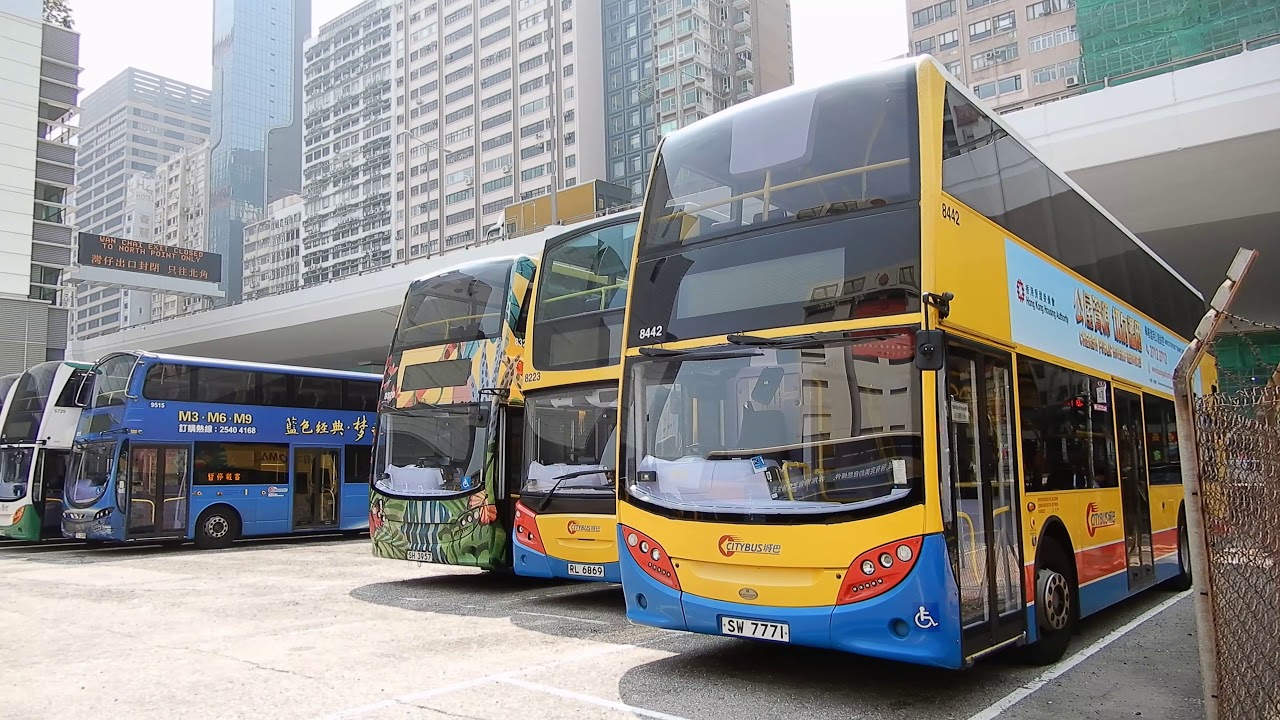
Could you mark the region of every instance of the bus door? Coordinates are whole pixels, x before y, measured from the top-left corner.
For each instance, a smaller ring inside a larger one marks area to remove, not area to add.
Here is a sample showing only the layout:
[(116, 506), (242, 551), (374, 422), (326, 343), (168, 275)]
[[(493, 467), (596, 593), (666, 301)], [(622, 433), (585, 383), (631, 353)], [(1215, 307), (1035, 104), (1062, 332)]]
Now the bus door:
[(1113, 401), (1117, 427), (1119, 471), (1128, 571), (1128, 585), (1131, 592), (1147, 587), (1155, 582), (1155, 575), (1151, 515), (1142, 402), (1139, 394), (1113, 385)]
[(950, 488), (952, 538), (949, 545), (958, 574), (963, 653), (968, 658), (1018, 637), (1026, 630), (1016, 467), (1013, 380), (1010, 357), (1002, 351), (952, 343), (948, 349), (946, 374), (939, 392), (939, 438)]
[(338, 525), (339, 472), (342, 447), (295, 447), (293, 459), (293, 511), (292, 530), (315, 529), (336, 529)]
[(505, 402), (497, 405), (500, 413), (499, 432), (500, 443), (498, 457), (494, 459), (499, 473), (497, 483), (499, 495), (497, 504), (501, 521), (508, 532), (514, 527), (515, 504), (518, 500), (524, 472), (523, 442), (524, 438), (524, 409), (522, 405), (514, 405)]
[(69, 467), (71, 452), (67, 450), (40, 449), (36, 469), (37, 489), (33, 491), (33, 510), (39, 513), (42, 521), (41, 537), (58, 537), (60, 532), (64, 486)]
[(162, 537), (179, 537), (185, 535), (187, 525), (190, 448), (184, 445), (165, 445), (130, 443), (122, 459), (128, 462), (121, 470), (127, 491), (125, 502), (127, 522), (125, 539), (138, 539)]

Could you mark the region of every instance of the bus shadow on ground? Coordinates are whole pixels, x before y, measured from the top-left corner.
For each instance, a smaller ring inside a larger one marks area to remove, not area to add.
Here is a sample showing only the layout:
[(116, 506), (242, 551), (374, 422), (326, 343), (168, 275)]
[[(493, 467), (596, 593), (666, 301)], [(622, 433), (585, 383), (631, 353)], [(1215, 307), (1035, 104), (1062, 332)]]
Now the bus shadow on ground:
[(1005, 663), (980, 665), (971, 671), (955, 671), (907, 664), (806, 647), (689, 634), (673, 636), (652, 648), (676, 653), (670, 657), (630, 668), (619, 681), (618, 688), (622, 701), (651, 710), (689, 718), (753, 716), (788, 717), (963, 717), (956, 704), (979, 708), (1008, 693), (1011, 668)]
[(286, 536), (244, 539), (236, 541), (230, 548), (215, 550), (201, 550), (191, 541), (139, 541), (124, 543), (87, 543), (82, 540), (57, 539), (38, 542), (21, 542), (11, 541), (0, 544), (0, 558), (25, 560), (37, 563), (59, 565), (76, 565), (108, 563), (158, 556), (192, 553), (196, 555), (243, 552), (261, 549), (288, 547), (303, 544), (323, 544), (367, 540), (367, 536), (362, 537), (346, 535), (327, 534), (310, 536)]
[(604, 636), (632, 627), (626, 623), (623, 597), (620, 585), (529, 578), (503, 573), (458, 573), (361, 586), (350, 592), (351, 597), (364, 602), (419, 612), (429, 612), (462, 617), (506, 618), (520, 628), (557, 636), (602, 640)]

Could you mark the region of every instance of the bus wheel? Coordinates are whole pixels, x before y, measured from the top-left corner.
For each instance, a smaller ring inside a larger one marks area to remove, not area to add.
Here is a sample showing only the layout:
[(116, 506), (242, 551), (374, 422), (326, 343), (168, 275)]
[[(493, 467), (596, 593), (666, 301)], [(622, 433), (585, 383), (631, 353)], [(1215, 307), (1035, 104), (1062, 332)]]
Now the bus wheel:
[(229, 547), (234, 540), (238, 539), (240, 532), (240, 519), (237, 513), (229, 507), (222, 506), (208, 509), (200, 515), (195, 531), (195, 543), (199, 549), (219, 549)]
[(1038, 640), (1026, 649), (1027, 660), (1033, 665), (1046, 665), (1057, 661), (1064, 655), (1074, 630), (1077, 613), (1075, 603), (1077, 595), (1066, 554), (1055, 541), (1049, 538), (1043, 538), (1037, 560), (1036, 584), (1035, 593)]
[(1189, 537), (1185, 519), (1185, 515), (1180, 514), (1178, 528), (1178, 535), (1177, 556), (1179, 571), (1177, 575), (1167, 581), (1165, 587), (1170, 590), (1177, 591), (1184, 591), (1190, 589), (1193, 583), (1193, 574), (1190, 555)]

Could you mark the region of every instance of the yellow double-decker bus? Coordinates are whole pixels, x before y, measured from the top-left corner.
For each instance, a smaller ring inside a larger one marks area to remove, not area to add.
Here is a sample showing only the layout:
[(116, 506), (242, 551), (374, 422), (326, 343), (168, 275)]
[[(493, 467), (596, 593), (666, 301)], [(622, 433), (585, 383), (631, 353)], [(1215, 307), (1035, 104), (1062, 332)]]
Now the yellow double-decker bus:
[[(1071, 181), (1051, 167), (931, 58), (913, 58), (819, 87), (782, 89), (665, 136), (656, 156), (638, 235), (624, 337), (618, 522), (628, 619), (656, 627), (833, 648), (883, 658), (959, 669), (998, 649), (1022, 645), (1032, 661), (1060, 658), (1079, 619), (1161, 581), (1185, 585), (1190, 579), (1172, 404), (1174, 364), (1204, 310), (1203, 297)], [(1212, 364), (1195, 381), (1214, 382)]]
[(569, 226), (546, 240), (533, 295), (522, 382), (525, 424), (523, 474), (514, 527), (514, 569), (520, 575), (619, 582), (614, 477), (622, 326), (639, 211), (632, 210)]

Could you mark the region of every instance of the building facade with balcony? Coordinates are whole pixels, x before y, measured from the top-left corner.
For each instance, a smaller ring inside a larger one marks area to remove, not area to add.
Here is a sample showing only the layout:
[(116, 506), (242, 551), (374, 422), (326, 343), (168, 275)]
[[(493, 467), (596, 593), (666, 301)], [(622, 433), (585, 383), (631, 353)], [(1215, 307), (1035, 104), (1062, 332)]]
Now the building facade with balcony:
[(63, 359), (68, 340), (68, 300), (63, 291), (64, 274), (72, 263), (73, 245), (70, 193), (76, 182), (75, 116), (78, 111), (79, 35), (71, 30), (44, 23), (41, 0), (11, 0), (0, 7), (0, 41), (6, 45), (0, 59), (0, 144), (7, 148), (0, 156), (0, 297), (0, 375), (23, 371), (36, 363)]
[(282, 198), (270, 204), (263, 219), (245, 227), (243, 281), (245, 301), (296, 290), (301, 287), (301, 256), (305, 201), (301, 196), (294, 195)]
[[(151, 242), (194, 250), (207, 250), (209, 147), (206, 143), (185, 150), (158, 166), (153, 176), (154, 208)], [(151, 293), (151, 320), (156, 321), (175, 317), (211, 307), (210, 299), (195, 296), (165, 293)]]
[[(392, 203), (393, 82), (396, 63), (393, 52), (395, 25), (392, 0), (367, 0), (321, 27), (317, 36), (306, 43), (304, 50), (304, 120), (303, 195), (306, 199), (300, 277), (296, 271), (292, 278), (307, 287), (390, 264), (394, 254), (391, 217)], [(260, 288), (252, 290), (246, 285), (245, 298), (281, 291), (279, 285), (259, 278)]]
[(408, 3), (406, 18), (396, 10), (393, 134), (393, 262), (412, 260), (485, 242), (486, 230), (500, 226), (506, 206), (605, 175), (604, 115), (600, 0), (471, 0), (467, 2), (426, 2)]
[(927, 0), (908, 0), (908, 22), (911, 55), (931, 54), (981, 98), (1001, 112), (1017, 110), (1082, 83), (1081, 49), (1076, 21), (1076, 0)]
[[(75, 193), (76, 218), (80, 231), (152, 242), (149, 221), (146, 236), (136, 235), (126, 218), (132, 214), (135, 227), (139, 218), (150, 213), (151, 197), (135, 179), (155, 173), (162, 164), (207, 140), (210, 129), (210, 91), (135, 68), (127, 68), (84, 98), (78, 159), (79, 186)], [(151, 293), (81, 282), (76, 289), (73, 336), (84, 339), (151, 320)]]
[(641, 199), (659, 137), (734, 104), (794, 83), (790, 0), (605, 0), (603, 22), (607, 104), (607, 178), (631, 189), (635, 200)]

